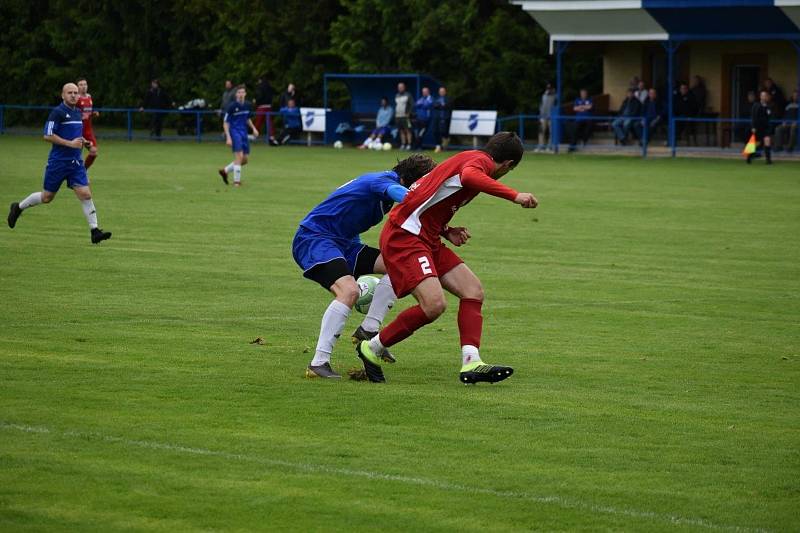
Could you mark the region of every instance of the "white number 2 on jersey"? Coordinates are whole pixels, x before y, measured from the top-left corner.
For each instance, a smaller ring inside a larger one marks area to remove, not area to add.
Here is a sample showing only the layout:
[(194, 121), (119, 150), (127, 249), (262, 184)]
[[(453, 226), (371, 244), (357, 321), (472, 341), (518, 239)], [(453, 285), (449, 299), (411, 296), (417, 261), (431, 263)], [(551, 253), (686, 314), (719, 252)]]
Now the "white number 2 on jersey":
[(423, 274), (432, 274), (432, 271), (428, 258), (424, 256), (420, 256), (419, 258), (418, 256), (418, 261), (420, 264), (422, 271)]

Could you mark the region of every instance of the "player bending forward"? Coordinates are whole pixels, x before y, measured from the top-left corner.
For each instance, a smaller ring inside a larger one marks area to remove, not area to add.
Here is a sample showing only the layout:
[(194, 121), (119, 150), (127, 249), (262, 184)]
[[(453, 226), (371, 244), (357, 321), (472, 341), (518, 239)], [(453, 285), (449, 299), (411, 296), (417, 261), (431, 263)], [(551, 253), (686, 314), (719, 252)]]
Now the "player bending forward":
[(463, 152), (442, 162), (429, 174), (414, 184), (403, 202), (393, 209), (381, 233), (380, 248), (383, 260), (397, 296), (413, 295), (419, 304), (405, 310), (371, 340), (360, 342), (355, 349), (363, 362), (368, 378), (374, 382), (385, 382), (378, 354), (413, 334), (418, 329), (435, 320), (445, 311), (446, 301), (443, 288), (460, 298), (457, 320), (462, 352), (461, 382), (468, 383), (501, 381), (514, 373), (511, 367), (489, 365), (482, 362), (479, 354), (482, 326), (483, 289), (479, 280), (460, 258), (441, 242), (443, 236), (456, 246), (462, 246), (471, 236), (465, 227), (448, 227), (448, 223), (458, 209), (483, 192), (511, 201), (525, 208), (535, 208), (539, 203), (531, 193), (520, 193), (496, 181), (517, 166), (523, 155), (523, 145), (515, 133), (501, 132), (491, 137), (483, 149)]
[(93, 103), (91, 95), (88, 92), (88, 81), (83, 77), (77, 80), (79, 94), (77, 102), (77, 108), (81, 111), (81, 115), (83, 127), (83, 137), (90, 143), (89, 152), (85, 160), (85, 169), (89, 169), (98, 155), (97, 142), (92, 126), (92, 118), (99, 116), (99, 113), (93, 110)]
[(53, 200), (63, 181), (72, 189), (81, 203), (85, 217), (90, 227), (91, 242), (95, 244), (110, 238), (112, 234), (101, 230), (98, 226), (96, 210), (92, 198), (87, 175), (82, 158), (82, 149), (89, 144), (82, 135), (81, 113), (76, 107), (78, 96), (78, 87), (72, 83), (67, 83), (62, 90), (62, 103), (51, 111), (45, 126), (44, 139), (52, 144), (44, 176), (43, 191), (33, 193), (19, 203), (15, 202), (11, 204), (7, 220), (10, 228), (14, 228), (18, 219), (24, 210), (42, 203), (47, 204)]
[[(303, 270), (303, 275), (319, 284), (335, 296), (323, 315), (315, 354), (306, 371), (306, 377), (341, 378), (330, 366), (332, 350), (359, 295), (356, 278), (364, 274), (386, 272), (379, 250), (362, 244), (359, 235), (380, 222), (394, 203), (402, 200), (408, 192), (407, 187), (434, 168), (435, 163), (429, 156), (415, 154), (397, 163), (393, 170), (362, 175), (344, 184), (318, 205), (302, 220), (294, 238), (292, 251), (294, 259)], [(385, 316), (396, 298), (388, 277), (384, 275), (376, 287), (371, 305), (365, 318), (353, 335), (355, 341), (370, 339), (376, 335)], [(375, 350), (377, 359), (395, 362), (388, 350)]]
[(250, 151), (248, 135), (248, 126), (252, 131), (253, 135), (257, 138), (259, 134), (251, 119), (252, 107), (250, 103), (246, 101), (246, 89), (244, 85), (239, 85), (236, 90), (235, 99), (227, 108), (223, 123), (226, 140), (226, 145), (231, 146), (234, 154), (234, 161), (218, 171), (223, 181), (227, 186), (229, 173), (233, 172), (234, 180), (234, 186), (240, 187), (242, 167), (247, 164)]

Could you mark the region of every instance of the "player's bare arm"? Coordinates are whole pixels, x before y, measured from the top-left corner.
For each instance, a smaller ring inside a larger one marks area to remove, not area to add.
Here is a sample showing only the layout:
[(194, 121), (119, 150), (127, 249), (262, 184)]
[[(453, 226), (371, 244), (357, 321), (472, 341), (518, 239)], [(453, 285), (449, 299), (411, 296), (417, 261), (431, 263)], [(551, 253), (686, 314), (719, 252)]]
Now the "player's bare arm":
[(84, 148), (88, 142), (82, 137), (77, 137), (71, 140), (67, 140), (55, 134), (45, 135), (44, 140), (53, 144), (64, 146), (72, 148)]
[(248, 119), (247, 125), (251, 128), (251, 130), (254, 136), (257, 137), (259, 136), (259, 132), (257, 128), (254, 125), (254, 124), (251, 119)]
[(224, 133), (226, 137), (226, 145), (228, 146), (232, 146), (232, 141), (229, 130), (229, 124), (225, 121), (224, 120), (223, 125)]

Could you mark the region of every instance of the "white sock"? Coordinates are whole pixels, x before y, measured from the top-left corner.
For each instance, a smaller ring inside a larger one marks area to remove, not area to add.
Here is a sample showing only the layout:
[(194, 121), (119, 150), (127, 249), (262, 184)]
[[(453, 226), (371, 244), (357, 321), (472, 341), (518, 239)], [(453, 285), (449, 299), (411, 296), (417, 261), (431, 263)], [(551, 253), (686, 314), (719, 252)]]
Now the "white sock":
[(470, 345), (463, 345), (462, 348), (462, 366), (472, 363), (478, 362), (482, 362), (480, 357), (478, 348), (474, 346)]
[(364, 330), (372, 332), (378, 331), (386, 315), (393, 305), (397, 297), (394, 292), (388, 275), (384, 275), (380, 280), (375, 289), (373, 298), (368, 311), (361, 325)]
[(333, 300), (324, 313), (322, 319), (320, 333), (314, 357), (311, 362), (311, 366), (318, 366), (330, 361), (332, 350), (344, 327), (351, 310), (349, 307), (337, 300)]
[(371, 349), (373, 353), (378, 354), (382, 353), (385, 348), (380, 339), (380, 333), (368, 341), (368, 345), (370, 349)]
[(80, 200), (84, 214), (89, 225), (92, 230), (98, 227), (97, 216), (95, 207), (91, 198), (87, 200)]
[(232, 162), (228, 164), (224, 169), (226, 173), (230, 173), (234, 171), (235, 166), (236, 165)]
[(241, 172), (242, 168), (241, 165), (237, 165), (233, 164), (234, 182), (238, 184), (241, 180)]
[(19, 207), (23, 210), (32, 207), (41, 203), (42, 201), (42, 192), (35, 192), (30, 195), (20, 202)]

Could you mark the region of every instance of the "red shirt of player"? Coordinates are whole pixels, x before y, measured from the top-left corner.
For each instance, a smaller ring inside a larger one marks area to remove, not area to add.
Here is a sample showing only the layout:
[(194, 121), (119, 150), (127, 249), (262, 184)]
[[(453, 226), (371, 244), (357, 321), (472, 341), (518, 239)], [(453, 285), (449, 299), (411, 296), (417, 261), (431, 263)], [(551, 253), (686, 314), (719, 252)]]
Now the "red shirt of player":
[(83, 137), (96, 145), (96, 141), (92, 129), (92, 122), (93, 104), (91, 95), (88, 93), (82, 96), (79, 96), (76, 106), (81, 112), (82, 116), (83, 130)]
[(413, 184), (404, 200), (391, 211), (389, 218), (390, 222), (417, 236), (431, 247), (440, 244), (440, 235), (459, 208), (465, 205), (481, 192), (513, 201), (519, 193), (489, 176), (496, 166), (490, 155), (482, 151), (472, 150), (455, 155), (437, 166), (428, 174)]

